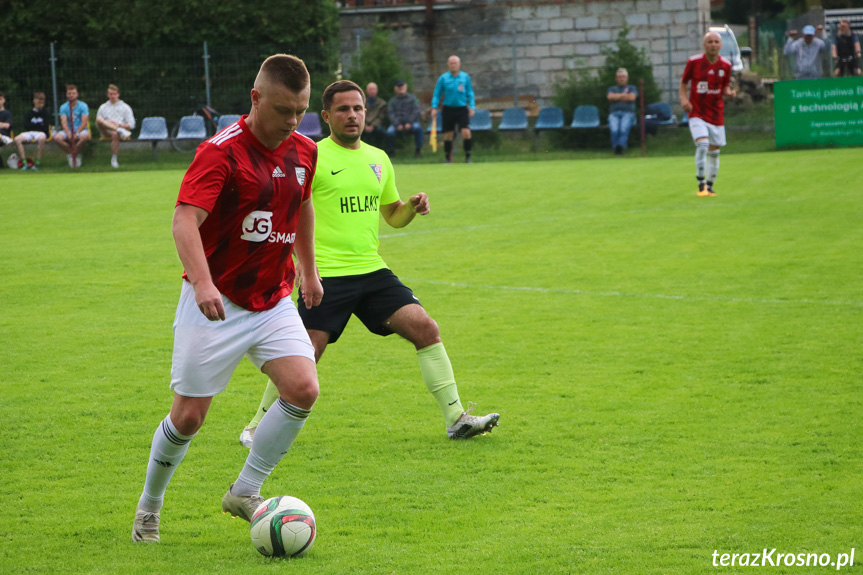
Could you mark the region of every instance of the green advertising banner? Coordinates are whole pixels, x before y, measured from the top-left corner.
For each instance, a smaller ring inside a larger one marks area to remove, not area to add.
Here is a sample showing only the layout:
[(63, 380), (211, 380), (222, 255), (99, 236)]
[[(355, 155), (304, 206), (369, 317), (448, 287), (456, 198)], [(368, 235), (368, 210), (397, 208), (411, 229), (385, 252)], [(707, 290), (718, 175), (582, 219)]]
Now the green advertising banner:
[(797, 145), (823, 145), (828, 144), (844, 146), (863, 145), (863, 76), (826, 79), (785, 81), (774, 83), (775, 142), (777, 147)]

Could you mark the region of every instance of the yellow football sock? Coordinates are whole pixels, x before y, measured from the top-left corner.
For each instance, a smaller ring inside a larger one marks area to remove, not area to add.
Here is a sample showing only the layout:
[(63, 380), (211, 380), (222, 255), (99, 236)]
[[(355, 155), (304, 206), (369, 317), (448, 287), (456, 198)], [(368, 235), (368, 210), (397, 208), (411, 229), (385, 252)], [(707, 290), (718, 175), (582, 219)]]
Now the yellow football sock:
[(259, 407), (257, 412), (253, 418), (246, 427), (249, 428), (257, 428), (257, 427), (264, 415), (275, 402), (279, 398), (279, 394), (278, 390), (272, 381), (268, 379), (268, 382)]
[(452, 367), (442, 342), (417, 350), (417, 355), (422, 375), (427, 388), (437, 401), (443, 414), (447, 426), (454, 424), (464, 411), (460, 401)]

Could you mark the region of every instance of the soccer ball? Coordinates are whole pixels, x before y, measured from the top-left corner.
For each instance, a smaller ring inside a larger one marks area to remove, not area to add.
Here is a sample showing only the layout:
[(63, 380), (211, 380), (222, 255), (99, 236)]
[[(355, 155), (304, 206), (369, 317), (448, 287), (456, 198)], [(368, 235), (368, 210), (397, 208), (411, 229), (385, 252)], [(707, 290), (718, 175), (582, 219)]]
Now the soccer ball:
[(308, 551), (316, 538), (316, 524), (314, 514), (308, 505), (300, 499), (289, 496), (277, 496), (267, 500), (257, 508), (251, 520), (250, 534), (252, 542), (261, 555), (276, 557), (297, 557)]

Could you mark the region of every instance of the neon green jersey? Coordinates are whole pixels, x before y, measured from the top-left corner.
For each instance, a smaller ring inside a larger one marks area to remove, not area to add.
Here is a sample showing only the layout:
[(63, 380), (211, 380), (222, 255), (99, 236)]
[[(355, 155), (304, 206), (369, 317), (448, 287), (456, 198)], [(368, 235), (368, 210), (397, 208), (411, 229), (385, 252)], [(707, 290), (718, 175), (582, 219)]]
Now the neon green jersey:
[(341, 147), (329, 137), (318, 143), (318, 160), (312, 187), (312, 197), (315, 213), (315, 246), (317, 266), (322, 277), (329, 277), (364, 274), (388, 267), (379, 254), (379, 206), (393, 203), (399, 200), (392, 164), (384, 151), (363, 143), (357, 151)]

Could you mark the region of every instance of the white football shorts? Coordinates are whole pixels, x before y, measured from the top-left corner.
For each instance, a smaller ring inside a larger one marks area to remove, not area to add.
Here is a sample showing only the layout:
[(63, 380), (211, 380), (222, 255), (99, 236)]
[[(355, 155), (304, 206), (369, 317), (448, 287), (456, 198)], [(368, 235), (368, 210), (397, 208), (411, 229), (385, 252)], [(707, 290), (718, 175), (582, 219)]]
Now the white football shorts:
[(724, 126), (718, 126), (705, 122), (702, 118), (694, 117), (688, 120), (690, 132), (694, 141), (704, 138), (708, 138), (710, 145), (721, 147), (726, 145), (726, 139)]
[(244, 355), (259, 369), (268, 361), (282, 357), (301, 356), (314, 362), (314, 349), (292, 300), (286, 296), (272, 309), (260, 312), (252, 312), (238, 306), (222, 295), (226, 319), (222, 321), (209, 321), (197, 307), (194, 290), (189, 282), (184, 280), (174, 322), (174, 342), (170, 388), (180, 395), (191, 397), (210, 397), (218, 394), (226, 388), (232, 374)]
[(46, 141), (47, 137), (45, 133), (40, 131), (28, 131), (22, 133), (17, 136), (17, 138), (21, 138), (22, 142), (28, 143), (42, 141)]

